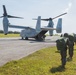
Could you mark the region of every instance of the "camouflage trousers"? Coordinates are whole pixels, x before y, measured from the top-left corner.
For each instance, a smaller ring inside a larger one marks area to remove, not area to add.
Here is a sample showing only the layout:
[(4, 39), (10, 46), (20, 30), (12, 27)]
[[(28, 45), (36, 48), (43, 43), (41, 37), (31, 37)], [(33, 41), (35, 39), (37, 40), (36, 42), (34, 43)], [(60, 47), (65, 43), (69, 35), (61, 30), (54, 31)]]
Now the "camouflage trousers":
[(69, 57), (71, 57), (72, 59), (74, 52), (73, 54), (74, 48), (74, 46), (70, 46), (68, 52), (69, 53)]
[(66, 59), (67, 53), (67, 49), (62, 50), (60, 52), (61, 58), (61, 62), (63, 66), (66, 65)]

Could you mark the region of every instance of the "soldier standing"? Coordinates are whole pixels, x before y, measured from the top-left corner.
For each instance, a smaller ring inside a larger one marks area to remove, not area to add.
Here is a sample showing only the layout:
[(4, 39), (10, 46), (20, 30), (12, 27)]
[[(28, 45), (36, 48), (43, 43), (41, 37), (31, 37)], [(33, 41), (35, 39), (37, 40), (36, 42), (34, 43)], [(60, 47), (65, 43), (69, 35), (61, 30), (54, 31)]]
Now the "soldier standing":
[[(68, 39), (68, 34), (66, 33), (65, 32), (64, 37), (59, 41), (61, 42), (63, 42), (59, 44), (59, 48), (57, 49), (60, 49), (61, 61), (62, 65), (60, 66), (63, 68), (65, 68), (66, 62), (67, 51)], [(57, 39), (56, 43), (58, 44), (59, 39), (58, 41)]]
[(68, 44), (69, 52), (68, 51), (69, 55), (68, 60), (70, 60), (71, 62), (74, 52), (73, 54), (74, 48), (74, 36), (72, 35), (68, 35), (69, 41), (69, 46)]

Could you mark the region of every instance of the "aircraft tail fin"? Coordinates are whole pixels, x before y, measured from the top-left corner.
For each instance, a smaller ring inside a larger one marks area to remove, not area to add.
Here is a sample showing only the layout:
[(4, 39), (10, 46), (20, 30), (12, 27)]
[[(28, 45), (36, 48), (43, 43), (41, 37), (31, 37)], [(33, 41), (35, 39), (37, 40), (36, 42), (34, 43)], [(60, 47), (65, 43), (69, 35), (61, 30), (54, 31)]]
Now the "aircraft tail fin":
[(39, 32), (40, 32), (41, 28), (41, 16), (38, 16), (37, 22), (36, 25), (36, 31)]
[(57, 25), (56, 30), (57, 33), (61, 33), (62, 31), (62, 18), (59, 18), (58, 21)]

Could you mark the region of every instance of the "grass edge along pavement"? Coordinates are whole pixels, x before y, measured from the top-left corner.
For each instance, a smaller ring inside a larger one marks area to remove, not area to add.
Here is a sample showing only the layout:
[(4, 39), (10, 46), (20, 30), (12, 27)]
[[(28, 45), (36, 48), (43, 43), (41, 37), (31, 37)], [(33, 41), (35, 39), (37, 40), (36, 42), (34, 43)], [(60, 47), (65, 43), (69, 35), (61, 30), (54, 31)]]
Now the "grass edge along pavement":
[(3, 35), (5, 34), (0, 34), (0, 38), (4, 38), (15, 37), (20, 37), (20, 34), (11, 34)]
[(60, 67), (59, 67), (61, 63), (60, 56), (60, 55), (57, 50), (56, 47), (51, 47), (40, 50), (32, 54), (30, 54), (30, 55), (19, 60), (15, 61), (8, 62), (8, 63), (1, 67), (0, 68), (0, 75), (76, 75), (76, 44), (74, 48), (74, 50), (75, 48), (74, 53), (73, 61), (69, 62), (66, 63), (66, 69), (65, 70)]
[[(13, 33), (5, 35), (1, 33), (0, 34), (0, 38), (4, 38), (15, 37), (20, 37), (20, 34), (13, 34)], [(47, 33), (46, 36), (49, 36)], [(54, 36), (56, 36), (55, 34)], [(57, 34), (57, 36), (58, 36), (58, 35)]]

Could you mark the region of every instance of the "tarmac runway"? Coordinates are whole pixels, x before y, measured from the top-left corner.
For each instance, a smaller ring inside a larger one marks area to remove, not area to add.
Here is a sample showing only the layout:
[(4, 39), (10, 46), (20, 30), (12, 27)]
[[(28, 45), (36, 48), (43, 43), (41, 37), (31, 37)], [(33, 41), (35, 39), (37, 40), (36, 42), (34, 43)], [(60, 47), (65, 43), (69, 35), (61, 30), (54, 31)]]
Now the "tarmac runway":
[(44, 42), (35, 41), (34, 39), (25, 40), (21, 40), (19, 37), (15, 38), (0, 38), (0, 66), (1, 66), (8, 62), (12, 60), (17, 60), (29, 55), (30, 54), (31, 54), (43, 48), (54, 46), (56, 45), (55, 40), (59, 37), (51, 37), (47, 36)]

